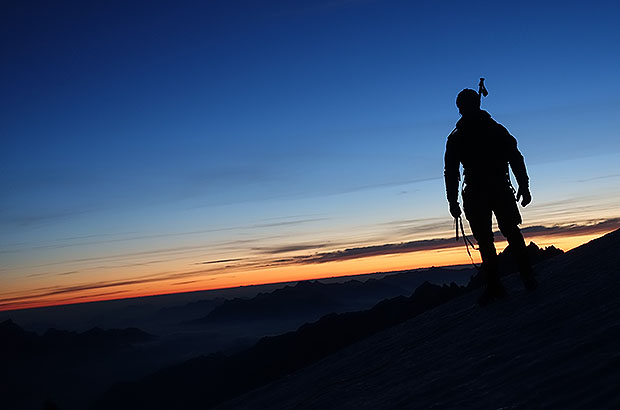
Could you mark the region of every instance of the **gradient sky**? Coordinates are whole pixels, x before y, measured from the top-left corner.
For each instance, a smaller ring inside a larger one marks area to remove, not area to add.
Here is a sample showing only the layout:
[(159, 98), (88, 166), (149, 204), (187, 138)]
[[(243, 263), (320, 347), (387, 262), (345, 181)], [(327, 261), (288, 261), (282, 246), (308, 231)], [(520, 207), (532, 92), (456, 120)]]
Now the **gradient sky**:
[(260, 283), (468, 262), (464, 248), (455, 246), (442, 178), (445, 141), (459, 116), (453, 101), (461, 88), (475, 88), (483, 75), (490, 93), (482, 105), (517, 138), (530, 174), (534, 202), (523, 211), (526, 240), (568, 249), (620, 226), (620, 28), (620, 7), (617, 2), (434, 2), (350, 0), (284, 1), (58, 2), (3, 1), (0, 7), (1, 76), (0, 247), (0, 310), (15, 308)]

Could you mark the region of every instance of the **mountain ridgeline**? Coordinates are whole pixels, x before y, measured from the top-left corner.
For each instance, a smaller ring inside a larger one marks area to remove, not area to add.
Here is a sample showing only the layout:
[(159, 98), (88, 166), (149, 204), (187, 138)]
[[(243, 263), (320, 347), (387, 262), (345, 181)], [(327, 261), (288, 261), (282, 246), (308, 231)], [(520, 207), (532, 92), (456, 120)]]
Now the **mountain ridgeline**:
[[(470, 286), (482, 284), (480, 276), (475, 268), (468, 267), (457, 270), (449, 270), (442, 268), (432, 268), (423, 271), (415, 270), (390, 274), (379, 279), (371, 278), (365, 281), (351, 280), (341, 283), (326, 283), (318, 280), (312, 281), (305, 281), (267, 293), (262, 293), (252, 298), (236, 298), (223, 301), (205, 316), (187, 323), (203, 325), (234, 322), (239, 323), (260, 321), (309, 320), (315, 320), (328, 313), (354, 311), (368, 308), (385, 299), (411, 294), (417, 287), (427, 281), (434, 283), (464, 282), (463, 278), (469, 277)], [(553, 246), (542, 249), (531, 242), (527, 249), (530, 259), (534, 264), (549, 258), (564, 253)], [(499, 262), (504, 275), (511, 274), (517, 270), (509, 246), (499, 256)]]

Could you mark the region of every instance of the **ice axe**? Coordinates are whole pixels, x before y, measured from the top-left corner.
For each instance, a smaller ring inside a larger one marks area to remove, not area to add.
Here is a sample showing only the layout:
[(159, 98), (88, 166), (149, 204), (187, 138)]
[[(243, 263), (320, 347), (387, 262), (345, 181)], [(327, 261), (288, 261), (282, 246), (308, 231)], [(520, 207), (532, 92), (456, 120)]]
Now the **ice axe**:
[(484, 84), (484, 82), (485, 78), (480, 78), (479, 87), (479, 91), (478, 93), (480, 97), (484, 96), (484, 97), (488, 96), (488, 92)]

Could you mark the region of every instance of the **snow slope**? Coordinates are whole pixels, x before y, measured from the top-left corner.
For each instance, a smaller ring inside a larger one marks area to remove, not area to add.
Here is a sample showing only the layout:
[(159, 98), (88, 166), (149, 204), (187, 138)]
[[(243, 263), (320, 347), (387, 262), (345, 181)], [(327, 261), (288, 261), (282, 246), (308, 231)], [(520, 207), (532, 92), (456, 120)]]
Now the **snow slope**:
[(220, 405), (217, 410), (266, 409), (389, 409), (398, 408), (423, 409), (620, 409), (620, 229), (567, 253), (537, 265), (540, 287), (532, 293), (524, 291), (518, 277), (514, 275), (503, 278), (511, 297), (484, 308), (475, 307), (478, 291), (467, 294), (401, 324), (369, 337), (293, 374)]

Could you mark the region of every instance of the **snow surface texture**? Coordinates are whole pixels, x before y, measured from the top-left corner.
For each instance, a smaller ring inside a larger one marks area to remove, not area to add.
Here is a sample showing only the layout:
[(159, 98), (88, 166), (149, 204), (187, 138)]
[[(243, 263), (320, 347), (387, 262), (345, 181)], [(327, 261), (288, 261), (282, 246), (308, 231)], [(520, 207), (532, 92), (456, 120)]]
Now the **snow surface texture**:
[(517, 274), (502, 279), (510, 294), (508, 298), (484, 308), (477, 307), (474, 302), (480, 291), (470, 293), (401, 324), (370, 337), (291, 375), (220, 405), (217, 410), (264, 409), (390, 409), (397, 408), (420, 409), (603, 409), (620, 408), (620, 229), (572, 251), (537, 265), (536, 272), (540, 282), (539, 288), (532, 293), (524, 291)]

